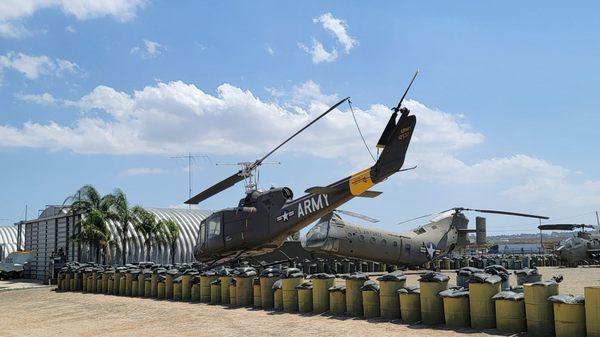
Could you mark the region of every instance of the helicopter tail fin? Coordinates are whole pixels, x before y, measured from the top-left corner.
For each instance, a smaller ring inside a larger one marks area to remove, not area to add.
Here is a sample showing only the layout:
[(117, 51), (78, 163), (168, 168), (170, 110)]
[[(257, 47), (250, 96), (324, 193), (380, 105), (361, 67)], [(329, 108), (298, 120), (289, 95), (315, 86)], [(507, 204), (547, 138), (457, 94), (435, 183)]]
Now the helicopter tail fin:
[(389, 122), (381, 138), (385, 138), (383, 150), (376, 163), (372, 168), (373, 171), (371, 175), (374, 181), (378, 182), (388, 177), (402, 168), (408, 148), (416, 123), (416, 116), (407, 114), (410, 112), (406, 109), (401, 109), (402, 114), (395, 126), (391, 127)]

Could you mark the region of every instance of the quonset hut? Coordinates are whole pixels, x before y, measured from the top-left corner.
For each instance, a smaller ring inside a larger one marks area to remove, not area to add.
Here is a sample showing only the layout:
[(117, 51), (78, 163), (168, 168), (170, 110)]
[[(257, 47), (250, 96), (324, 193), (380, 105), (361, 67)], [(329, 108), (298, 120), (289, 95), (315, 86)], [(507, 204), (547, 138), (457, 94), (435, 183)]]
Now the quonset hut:
[(18, 235), (18, 231), (17, 227), (0, 226), (0, 261), (4, 259), (7, 255), (17, 250)]
[[(23, 239), (17, 241), (17, 245), (26, 250), (34, 251), (34, 259), (25, 270), (24, 277), (46, 281), (51, 276), (52, 264), (52, 255), (62, 249), (68, 261), (75, 261), (84, 262), (91, 261), (109, 264), (122, 264), (122, 257), (120, 249), (122, 243), (118, 229), (121, 224), (111, 221), (107, 223), (115, 243), (111, 245), (108, 253), (103, 258), (94, 247), (88, 247), (71, 239), (77, 228), (76, 224), (83, 215), (70, 213), (68, 208), (61, 206), (48, 206), (37, 219), (19, 222), (15, 225), (24, 232)], [(193, 251), (197, 237), (200, 222), (212, 213), (212, 211), (187, 209), (145, 208), (159, 219), (171, 219), (179, 225), (180, 233), (174, 253), (174, 262), (194, 262)], [(127, 263), (133, 263), (146, 260), (146, 248), (144, 244), (145, 238), (129, 224), (128, 228), (129, 238), (127, 245)], [(171, 263), (171, 248), (166, 242), (152, 247), (150, 253), (150, 260), (157, 263)]]

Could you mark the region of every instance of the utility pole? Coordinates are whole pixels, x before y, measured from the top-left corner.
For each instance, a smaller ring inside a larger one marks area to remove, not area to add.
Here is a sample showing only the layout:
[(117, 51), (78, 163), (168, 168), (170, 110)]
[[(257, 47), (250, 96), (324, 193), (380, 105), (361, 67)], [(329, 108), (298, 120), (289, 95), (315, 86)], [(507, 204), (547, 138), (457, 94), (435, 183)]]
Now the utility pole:
[(600, 220), (599, 213), (597, 210), (595, 213), (597, 221), (598, 231), (600, 234)]
[[(204, 158), (210, 160), (210, 158), (206, 155), (193, 155), (190, 153), (186, 154), (188, 155), (176, 156), (169, 157), (172, 159), (187, 159), (188, 167), (188, 199), (190, 199), (192, 195), (192, 174), (191, 167), (192, 161), (196, 158)], [(191, 203), (187, 208), (191, 209)]]

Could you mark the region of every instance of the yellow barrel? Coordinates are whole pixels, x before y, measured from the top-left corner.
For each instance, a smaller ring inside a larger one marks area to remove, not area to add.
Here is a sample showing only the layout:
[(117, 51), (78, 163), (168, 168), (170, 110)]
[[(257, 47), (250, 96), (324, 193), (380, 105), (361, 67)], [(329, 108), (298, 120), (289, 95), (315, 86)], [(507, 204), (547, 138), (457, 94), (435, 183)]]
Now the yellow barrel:
[(282, 289), (280, 288), (278, 288), (274, 290), (274, 309), (280, 311), (284, 310), (283, 309), (283, 298)]
[(441, 262), (443, 263), (442, 268), (442, 269), (446, 270), (450, 270), (451, 268), (451, 260), (449, 259), (445, 259)]
[(96, 293), (102, 293), (102, 282), (101, 275), (99, 275), (97, 276), (96, 285)]
[(190, 301), (191, 299), (191, 285), (190, 281), (191, 279), (191, 275), (187, 274), (183, 274), (181, 280), (182, 300), (183, 301)]
[(447, 289), (439, 293), (443, 300), (445, 322), (446, 326), (453, 328), (461, 328), (470, 326), (470, 311), (469, 292), (463, 288)]
[(210, 302), (211, 294), (211, 285), (210, 287), (211, 282), (218, 278), (217, 277), (216, 274), (212, 273), (207, 273), (200, 275), (200, 301), (204, 303), (208, 303)]
[(231, 278), (230, 280), (229, 287), (229, 304), (232, 306), (237, 306), (237, 295), (236, 290), (237, 292), (236, 280), (235, 278)]
[(304, 283), (297, 286), (298, 300), (298, 311), (301, 313), (307, 313), (312, 312), (313, 308), (313, 291), (311, 283)]
[(528, 334), (532, 336), (554, 336), (554, 319), (552, 302), (547, 300), (548, 297), (558, 294), (558, 284), (553, 282), (537, 282), (535, 283), (528, 283), (524, 285), (525, 311), (526, 309), (527, 328)]
[(114, 274), (111, 275), (110, 274), (108, 279), (107, 286), (107, 290), (106, 294), (112, 295), (114, 292)]
[(121, 277), (120, 279), (119, 290), (119, 295), (121, 296), (125, 296), (126, 292), (126, 279), (125, 277)]
[(133, 280), (132, 279), (131, 286), (131, 292), (130, 296), (135, 297), (139, 296), (138, 295), (139, 285), (138, 287), (138, 282), (137, 278)]
[(71, 276), (69, 287), (69, 290), (72, 291), (76, 291), (77, 289), (77, 283), (79, 278), (78, 277), (79, 274), (75, 273), (74, 272)]
[(112, 277), (114, 278), (113, 283), (113, 294), (116, 295), (121, 295), (120, 293), (120, 289), (121, 279), (123, 276), (124, 275), (120, 272), (115, 272), (114, 276)]
[(347, 306), (346, 303), (346, 287), (333, 286), (328, 289), (329, 295), (329, 300), (330, 306), (329, 310), (331, 314), (337, 316), (341, 316), (345, 314)]
[(58, 276), (58, 280), (57, 284), (58, 286), (58, 290), (64, 291), (68, 290), (68, 288), (70, 284), (70, 273), (66, 272), (59, 272)]
[(235, 277), (236, 283), (236, 306), (252, 306), (253, 302), (253, 292), (252, 277)]
[(298, 293), (295, 287), (303, 282), (303, 277), (294, 277), (290, 278), (283, 278), (282, 281), (283, 312), (298, 312)]
[(180, 280), (179, 280), (173, 283), (173, 300), (176, 301), (181, 301), (182, 299), (182, 284)]
[(399, 298), (397, 292), (399, 289), (403, 288), (406, 282), (406, 277), (400, 272), (394, 272), (382, 276), (378, 278), (380, 289), (380, 311), (381, 317), (391, 319), (400, 318), (400, 309)]
[[(191, 302), (196, 303), (200, 302), (200, 287), (199, 283), (194, 283), (191, 288)], [(212, 296), (211, 297), (212, 299)]]
[(585, 313), (584, 300), (583, 296), (558, 295), (547, 298), (549, 301), (553, 302), (553, 309), (556, 337), (563, 337), (567, 336), (572, 337), (586, 337)]
[(82, 275), (82, 292), (84, 292), (84, 293), (88, 291), (87, 289), (87, 285), (88, 273), (86, 272), (84, 272), (80, 275)]
[(230, 304), (230, 286), (231, 276), (220, 276), (219, 279), (221, 283), (221, 300), (222, 304)]
[(354, 274), (349, 276), (346, 280), (346, 314), (349, 316), (358, 317), (363, 316), (363, 311), (362, 294), (361, 287), (363, 286), (364, 282), (368, 280), (368, 277), (364, 274)]
[(501, 282), (495, 284), (485, 283), (469, 283), (469, 295), (471, 322), (471, 327), (477, 329), (488, 329), (496, 327), (496, 318), (495, 305), (492, 299), (493, 296), (501, 292)]
[(272, 288), (274, 284), (278, 277), (260, 277), (260, 287), (261, 301), (261, 305), (263, 309), (272, 309), (274, 306), (274, 293)]
[(137, 296), (142, 297), (144, 297), (145, 293), (145, 275), (142, 273), (140, 273), (137, 278), (138, 278), (138, 289)]
[(210, 304), (214, 304), (213, 305), (222, 303), (221, 302), (221, 286), (220, 281), (217, 279), (212, 282), (211, 281), (210, 288), (211, 292), (210, 297)]
[(150, 297), (155, 298), (157, 297), (157, 291), (159, 274), (155, 271), (151, 276), (150, 280), (151, 282)]
[(145, 279), (144, 282), (144, 297), (150, 297), (151, 291), (151, 280), (149, 279)]
[(415, 323), (421, 321), (421, 308), (420, 293), (418, 289), (411, 289), (410, 291), (406, 291), (406, 289), (402, 289), (398, 291), (400, 307), (402, 321), (408, 323)]
[(335, 281), (335, 277), (331, 275), (324, 274), (324, 276), (317, 278), (311, 278), (313, 289), (312, 293), (313, 297), (312, 301), (313, 303), (313, 313), (323, 313), (329, 311), (330, 307), (329, 298), (330, 300), (330, 295), (328, 289), (334, 285)]
[(132, 290), (132, 284), (134, 277), (134, 276), (131, 272), (127, 272), (125, 275), (126, 284), (125, 287), (125, 295), (127, 296), (131, 296)]
[(92, 287), (90, 292), (93, 293), (97, 293), (98, 291), (97, 287), (98, 281), (98, 272), (93, 272), (91, 273), (92, 283)]
[(160, 299), (164, 299), (166, 298), (165, 289), (165, 282), (161, 280), (161, 281), (158, 282), (157, 287), (157, 298)]
[(584, 287), (585, 305), (585, 309), (586, 325), (587, 335), (591, 337), (600, 337), (600, 286), (594, 286), (590, 287)]
[(496, 320), (496, 327), (500, 332), (507, 333), (518, 333), (526, 331), (527, 329), (525, 314), (525, 310), (524, 297), (522, 293), (517, 293), (510, 291), (504, 291), (497, 294), (492, 298), (495, 302)]
[(253, 284), (253, 307), (258, 308), (262, 307), (260, 279), (258, 278), (254, 278), (252, 282)]
[(105, 272), (101, 275), (102, 286), (101, 284), (101, 293), (103, 294), (107, 294), (108, 292), (108, 286), (109, 274)]
[(173, 282), (174, 278), (173, 274), (171, 274), (167, 273), (165, 276), (165, 281), (164, 279), (165, 287), (165, 299), (171, 300), (172, 298), (173, 300), (173, 293), (174, 291), (173, 286)]
[(448, 281), (440, 282), (426, 282), (420, 281), (420, 297), (421, 319), (424, 324), (432, 325), (443, 324), (445, 319), (443, 307), (443, 300), (438, 294), (442, 291), (447, 289)]
[(362, 290), (363, 313), (365, 318), (372, 318), (380, 316), (380, 299), (379, 292), (375, 290)]

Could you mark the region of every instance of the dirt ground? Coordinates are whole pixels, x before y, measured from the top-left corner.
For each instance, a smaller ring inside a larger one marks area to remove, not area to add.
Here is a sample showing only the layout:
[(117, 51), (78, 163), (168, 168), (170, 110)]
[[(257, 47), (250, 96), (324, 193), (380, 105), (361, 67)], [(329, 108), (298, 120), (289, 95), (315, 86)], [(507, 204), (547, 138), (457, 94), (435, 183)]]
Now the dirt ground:
[[(121, 336), (141, 335), (152, 336), (165, 335), (208, 336), (334, 336), (364, 336), (368, 335), (385, 336), (484, 336), (499, 335), (495, 330), (480, 332), (469, 329), (459, 330), (449, 330), (442, 326), (428, 327), (378, 319), (337, 318), (325, 315), (312, 315), (290, 314), (244, 308), (235, 308), (137, 298), (131, 298), (94, 294), (70, 293), (57, 293), (49, 287), (0, 292), (0, 306), (3, 310), (0, 319), (3, 336)], [(566, 280), (560, 285), (561, 293), (583, 293), (583, 286), (600, 285), (600, 268), (572, 269), (542, 268), (543, 278), (562, 273)], [(408, 278), (408, 284), (417, 284), (418, 275), (412, 273)]]

